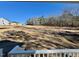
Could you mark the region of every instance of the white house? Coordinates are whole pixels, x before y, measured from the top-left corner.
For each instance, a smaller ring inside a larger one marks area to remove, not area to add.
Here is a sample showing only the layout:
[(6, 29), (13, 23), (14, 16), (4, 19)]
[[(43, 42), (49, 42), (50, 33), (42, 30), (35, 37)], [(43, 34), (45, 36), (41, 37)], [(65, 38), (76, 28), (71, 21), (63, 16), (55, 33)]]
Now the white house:
[(0, 18), (0, 25), (9, 25), (10, 22), (4, 18)]

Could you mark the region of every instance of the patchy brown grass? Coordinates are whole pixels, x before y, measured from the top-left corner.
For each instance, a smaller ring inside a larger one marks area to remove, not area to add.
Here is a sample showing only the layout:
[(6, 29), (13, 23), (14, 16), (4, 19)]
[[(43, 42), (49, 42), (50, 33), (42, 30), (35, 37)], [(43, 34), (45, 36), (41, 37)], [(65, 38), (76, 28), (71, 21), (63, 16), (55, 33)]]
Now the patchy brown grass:
[[(26, 49), (38, 49), (38, 50), (42, 49), (46, 49), (59, 48), (79, 48), (79, 29), (78, 31), (79, 27), (60, 27), (46, 26), (0, 26), (0, 36), (1, 40), (5, 39), (14, 41), (19, 42), (23, 42), (24, 44), (22, 47)], [(9, 33), (10, 32), (12, 33)]]

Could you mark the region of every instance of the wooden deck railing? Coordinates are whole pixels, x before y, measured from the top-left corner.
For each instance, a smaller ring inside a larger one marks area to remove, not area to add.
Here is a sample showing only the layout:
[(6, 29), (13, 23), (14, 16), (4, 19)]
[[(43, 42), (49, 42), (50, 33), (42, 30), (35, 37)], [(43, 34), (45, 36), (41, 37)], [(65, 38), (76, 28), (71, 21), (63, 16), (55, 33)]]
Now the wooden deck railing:
[[(18, 53), (20, 52), (16, 53), (9, 53), (9, 55), (7, 56), (12, 57), (79, 57), (79, 49), (55, 49), (51, 50), (33, 50), (31, 51), (32, 50), (27, 50), (23, 53), (24, 52)], [(33, 52), (34, 51), (34, 54)]]

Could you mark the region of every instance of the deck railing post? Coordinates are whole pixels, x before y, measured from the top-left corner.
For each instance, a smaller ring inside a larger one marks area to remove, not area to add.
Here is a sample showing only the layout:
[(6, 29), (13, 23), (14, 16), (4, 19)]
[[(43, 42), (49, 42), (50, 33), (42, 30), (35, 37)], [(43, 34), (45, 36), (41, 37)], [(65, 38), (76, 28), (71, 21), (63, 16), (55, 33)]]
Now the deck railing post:
[(51, 57), (53, 57), (53, 53), (51, 53)]
[(74, 55), (75, 58), (75, 52), (73, 53)]
[(78, 58), (79, 56), (79, 51), (78, 53)]
[(77, 52), (75, 52), (75, 57), (77, 57)]
[(49, 57), (49, 53), (47, 53), (47, 57)]
[(38, 57), (40, 57), (40, 54), (38, 54)]
[(31, 54), (29, 54), (29, 57), (31, 57)]
[(79, 56), (77, 51), (77, 58)]
[(44, 53), (43, 56), (44, 58)]
[(34, 54), (34, 57), (36, 57), (36, 54)]
[(55, 53), (55, 57), (57, 57), (57, 53)]
[(73, 55), (74, 58), (74, 52), (72, 53)]
[(59, 53), (59, 56), (62, 57), (61, 53)]
[(62, 53), (65, 55), (62, 57), (66, 57), (66, 52)]
[(58, 53), (56, 53), (56, 57), (58, 57)]

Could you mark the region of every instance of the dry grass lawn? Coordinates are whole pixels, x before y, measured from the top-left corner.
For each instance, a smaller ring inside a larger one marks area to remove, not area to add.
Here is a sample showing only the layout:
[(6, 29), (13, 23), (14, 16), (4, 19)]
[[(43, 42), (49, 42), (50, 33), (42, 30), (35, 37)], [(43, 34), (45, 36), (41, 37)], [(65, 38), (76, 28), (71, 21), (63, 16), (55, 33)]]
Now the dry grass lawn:
[[(24, 43), (23, 48), (28, 49), (39, 49), (37, 50), (44, 49), (50, 49), (54, 48), (58, 49), (61, 48), (59, 49), (64, 48), (79, 48), (79, 27), (60, 27), (46, 26), (33, 26), (27, 25), (25, 26), (0, 26), (0, 36), (1, 40), (0, 38), (1, 42), (3, 40), (9, 40), (13, 41), (22, 42)], [(14, 36), (15, 32), (13, 35), (13, 33), (9, 35), (8, 35), (4, 33), (8, 31), (18, 31), (16, 32), (21, 31), (25, 33), (25, 34), (22, 35), (22, 33), (15, 35)]]

